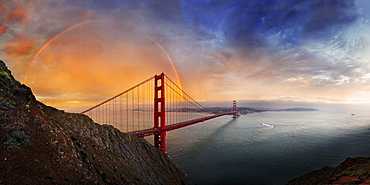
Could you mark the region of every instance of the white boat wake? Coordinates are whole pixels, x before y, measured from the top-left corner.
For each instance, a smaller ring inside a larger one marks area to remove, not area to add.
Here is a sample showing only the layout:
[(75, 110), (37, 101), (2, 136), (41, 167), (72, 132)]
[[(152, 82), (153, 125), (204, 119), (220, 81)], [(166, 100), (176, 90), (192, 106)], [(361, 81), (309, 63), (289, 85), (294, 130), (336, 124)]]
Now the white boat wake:
[(272, 128), (275, 127), (273, 125), (262, 123), (260, 123), (260, 125)]

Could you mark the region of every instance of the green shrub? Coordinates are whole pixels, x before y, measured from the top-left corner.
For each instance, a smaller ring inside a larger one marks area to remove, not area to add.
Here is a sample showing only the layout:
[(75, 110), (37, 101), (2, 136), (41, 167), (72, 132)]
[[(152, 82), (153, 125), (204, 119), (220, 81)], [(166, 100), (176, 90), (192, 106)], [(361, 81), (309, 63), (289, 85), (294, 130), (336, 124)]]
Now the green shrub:
[(3, 71), (0, 71), (0, 76), (6, 79), (11, 81), (11, 77), (10, 76), (7, 72)]
[(0, 101), (8, 102), (13, 105), (16, 105), (16, 102), (13, 101), (6, 98), (0, 98)]
[(16, 148), (20, 148), (21, 144), (15, 139), (11, 137), (7, 137), (5, 140), (4, 144), (5, 144), (8, 149)]
[(22, 145), (27, 144), (30, 140), (30, 135), (29, 137), (25, 131), (21, 131), (17, 130), (12, 132), (11, 136), (6, 137), (4, 144), (5, 144), (8, 149), (16, 148), (20, 148), (21, 146)]

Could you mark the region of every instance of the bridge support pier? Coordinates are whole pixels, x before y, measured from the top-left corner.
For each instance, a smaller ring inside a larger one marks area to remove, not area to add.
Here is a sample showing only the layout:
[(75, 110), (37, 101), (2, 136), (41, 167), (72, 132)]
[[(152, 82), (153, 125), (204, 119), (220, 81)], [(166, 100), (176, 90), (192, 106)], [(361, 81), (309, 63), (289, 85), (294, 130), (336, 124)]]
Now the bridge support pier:
[(233, 110), (232, 110), (234, 113), (232, 117), (233, 118), (237, 118), (238, 116), (236, 110), (236, 100), (234, 100), (233, 103)]
[(158, 149), (162, 151), (163, 153), (167, 153), (166, 146), (166, 129), (165, 131), (166, 126), (165, 107), (165, 87), (164, 80), (165, 76), (163, 73), (160, 75), (156, 75), (155, 77), (154, 96), (154, 128), (159, 128), (160, 126), (160, 132), (154, 135), (154, 146)]

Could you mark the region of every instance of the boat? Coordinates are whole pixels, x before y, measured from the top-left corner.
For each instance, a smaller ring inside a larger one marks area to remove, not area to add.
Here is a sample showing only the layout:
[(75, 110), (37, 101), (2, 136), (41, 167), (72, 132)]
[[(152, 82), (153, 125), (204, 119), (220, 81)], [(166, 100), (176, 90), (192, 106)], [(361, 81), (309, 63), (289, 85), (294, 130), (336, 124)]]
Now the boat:
[(272, 128), (275, 127), (273, 125), (262, 123), (260, 123), (260, 125)]

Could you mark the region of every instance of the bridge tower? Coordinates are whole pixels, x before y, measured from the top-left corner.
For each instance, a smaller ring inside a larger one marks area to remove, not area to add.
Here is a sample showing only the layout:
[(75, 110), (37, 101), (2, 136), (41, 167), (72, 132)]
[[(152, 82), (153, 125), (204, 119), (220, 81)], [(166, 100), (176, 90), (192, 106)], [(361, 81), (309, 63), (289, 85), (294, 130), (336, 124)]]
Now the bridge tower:
[(236, 107), (236, 100), (233, 100), (233, 110), (232, 111), (234, 112), (232, 118), (237, 118), (238, 117)]
[(158, 149), (162, 151), (163, 153), (167, 153), (166, 146), (166, 129), (165, 131), (166, 126), (165, 107), (165, 91), (164, 80), (165, 76), (163, 72), (161, 75), (155, 75), (154, 98), (154, 128), (160, 128), (160, 132), (154, 135), (154, 146)]

